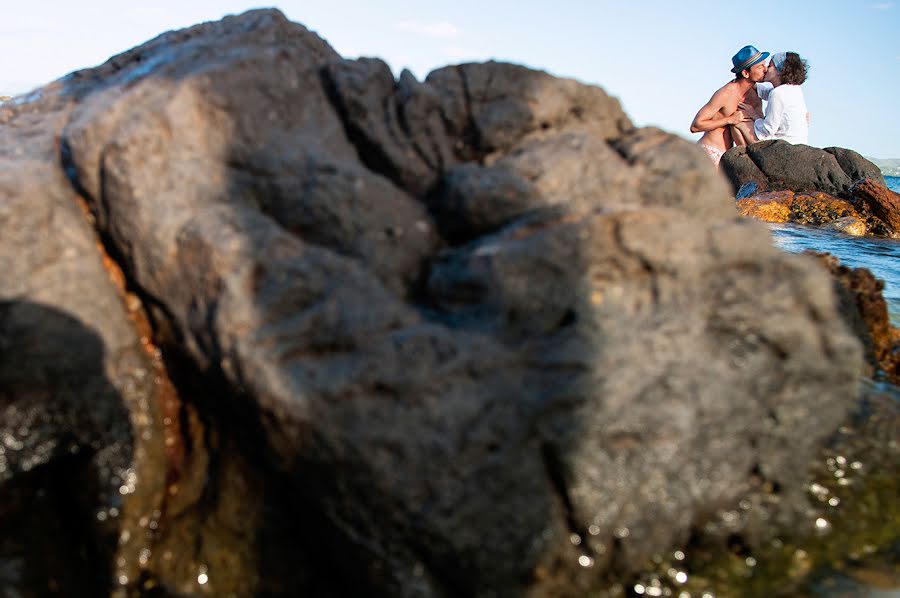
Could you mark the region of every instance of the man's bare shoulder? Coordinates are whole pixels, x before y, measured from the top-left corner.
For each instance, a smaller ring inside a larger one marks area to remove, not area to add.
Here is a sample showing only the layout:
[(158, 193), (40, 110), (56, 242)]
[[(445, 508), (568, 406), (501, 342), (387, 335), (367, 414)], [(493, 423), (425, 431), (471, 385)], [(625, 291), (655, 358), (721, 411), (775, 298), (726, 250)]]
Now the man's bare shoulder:
[(740, 87), (736, 81), (730, 81), (721, 87), (715, 94), (720, 94), (730, 96), (740, 95), (741, 91)]
[(717, 90), (710, 98), (710, 103), (715, 103), (717, 104), (733, 100), (737, 96), (741, 93), (736, 83), (734, 81), (727, 83)]

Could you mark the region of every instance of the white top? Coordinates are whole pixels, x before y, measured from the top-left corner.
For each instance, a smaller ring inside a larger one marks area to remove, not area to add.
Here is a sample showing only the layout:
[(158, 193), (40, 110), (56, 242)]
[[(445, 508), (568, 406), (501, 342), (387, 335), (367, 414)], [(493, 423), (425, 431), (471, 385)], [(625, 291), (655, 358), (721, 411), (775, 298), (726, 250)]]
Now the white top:
[(759, 96), (768, 102), (765, 112), (765, 118), (754, 120), (754, 131), (759, 141), (770, 139), (783, 139), (791, 143), (807, 144), (809, 129), (807, 118), (808, 111), (802, 91), (800, 86), (784, 84), (774, 87), (769, 84), (757, 84), (756, 88)]
[(768, 101), (768, 96), (770, 92), (774, 89), (774, 85), (769, 82), (761, 82), (755, 84), (755, 88), (758, 95), (763, 101)]

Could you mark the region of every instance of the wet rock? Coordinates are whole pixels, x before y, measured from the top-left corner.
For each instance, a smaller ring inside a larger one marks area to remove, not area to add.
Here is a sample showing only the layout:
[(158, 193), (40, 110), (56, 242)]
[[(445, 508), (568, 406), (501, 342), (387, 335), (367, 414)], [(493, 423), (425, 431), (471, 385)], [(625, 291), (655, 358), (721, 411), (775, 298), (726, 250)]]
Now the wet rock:
[(738, 146), (726, 152), (721, 161), (721, 169), (736, 191), (749, 183), (757, 184), (757, 192), (786, 190), (802, 193), (822, 192), (835, 197), (848, 198), (851, 185), (860, 178), (869, 178), (884, 186), (884, 179), (879, 169), (873, 164), (854, 151), (843, 148), (829, 148), (821, 149), (803, 145), (796, 145), (780, 140), (769, 140), (745, 146)]
[(791, 217), (791, 208), (795, 195), (792, 191), (781, 191), (777, 192), (769, 192), (754, 196), (737, 199), (736, 206), (739, 213), (743, 216), (752, 218), (766, 222), (779, 223), (789, 222)]
[(741, 216), (749, 217), (767, 222), (782, 223), (786, 222), (813, 225), (831, 225), (842, 221), (844, 227), (861, 228), (865, 235), (865, 226), (852, 204), (847, 201), (818, 192), (812, 193), (797, 193), (785, 190), (759, 193), (750, 197), (737, 200), (736, 205)]
[[(889, 598), (897, 592), (896, 539), (900, 533), (900, 506), (895, 498), (900, 492), (900, 389), (890, 384), (869, 381), (864, 384), (859, 407), (823, 448), (811, 466), (815, 478), (807, 485), (808, 503), (804, 520), (800, 525), (782, 526), (776, 521), (766, 528), (764, 541), (753, 541), (734, 531), (742, 521), (760, 516), (761, 504), (755, 500), (742, 501), (738, 508), (726, 513), (703, 538), (655, 559), (647, 572), (626, 584), (626, 588), (642, 585), (649, 593), (729, 596), (735, 598), (821, 596), (846, 598), (864, 596)], [(762, 496), (762, 502), (779, 500), (777, 492)], [(622, 594), (611, 591), (600, 595), (606, 598)]]
[(850, 200), (877, 228), (882, 236), (888, 236), (896, 238), (900, 237), (900, 194), (893, 192), (883, 184), (871, 179), (860, 179), (850, 189)]
[(97, 334), (69, 315), (57, 310), (25, 301), (0, 301), (0, 472), (0, 565), (17, 569), (13, 579), (1, 579), (4, 591), (27, 593), (41, 587), (64, 594), (102, 594), (108, 589), (118, 535), (114, 517), (122, 505), (118, 491), (119, 483), (132, 460), (131, 431), (124, 403), (105, 377), (104, 348)]
[(884, 281), (877, 278), (867, 268), (852, 268), (842, 265), (839, 259), (827, 253), (815, 254), (826, 267), (838, 284), (842, 315), (862, 341), (865, 349), (867, 360), (872, 367), (881, 370), (888, 379), (895, 384), (900, 384), (900, 331), (891, 325), (886, 302), (883, 296)]
[[(128, 314), (128, 292), (144, 305), (153, 328), (144, 337), (163, 357), (149, 390), (164, 397), (166, 376), (177, 391), (172, 411), (127, 409), (164, 424), (144, 430), (181, 448), (150, 459), (159, 477), (134, 485), (134, 498), (156, 509), (136, 522), (148, 552), (120, 553), (129, 570), (114, 574), (126, 592), (151, 586), (169, 594), (264, 595), (486, 596), (580, 592), (636, 571), (654, 555), (687, 539), (743, 499), (779, 492), (743, 530), (753, 539), (767, 520), (794, 521), (805, 511), (807, 465), (853, 407), (863, 363), (861, 345), (841, 318), (830, 278), (813, 260), (774, 250), (764, 226), (736, 219), (729, 189), (688, 142), (655, 129), (636, 129), (604, 90), (510, 64), (491, 63), (440, 68), (420, 83), (406, 73), (396, 82), (379, 60), (344, 61), (321, 38), (268, 9), (168, 34), (44, 89), (41, 102), (0, 109), (2, 132), (42, 150), (27, 159), (10, 155), (3, 180), (15, 204), (8, 261), (29, 242), (35, 259), (19, 264), (2, 297), (47, 294), (98, 329), (107, 354), (133, 347), (143, 334)], [(51, 262), (66, 227), (77, 232), (84, 273), (71, 262)], [(103, 263), (120, 265), (126, 288), (114, 289)], [(47, 201), (43, 219), (23, 208), (38, 194)], [(106, 377), (120, 389), (129, 374), (113, 368)], [(182, 422), (177, 436), (165, 436), (170, 421)], [(80, 214), (75, 193), (82, 194), (90, 214)]]
[(12, 595), (58, 594), (93, 595), (108, 593), (118, 575), (117, 556), (138, 557), (131, 543), (119, 544), (122, 520), (143, 516), (157, 507), (134, 502), (119, 490), (136, 470), (148, 489), (160, 489), (167, 472), (164, 466), (144, 475), (143, 465), (164, 448), (161, 433), (155, 442), (142, 443), (141, 434), (161, 427), (152, 366), (114, 281), (115, 276), (97, 246), (97, 237), (58, 163), (58, 146), (53, 133), (63, 128), (71, 104), (59, 97), (60, 85), (52, 84), (33, 96), (34, 102), (0, 107), (4, 143), (0, 149), (0, 226), (5, 230), (0, 248), (0, 378), (0, 566), (0, 585)]
[[(855, 236), (865, 235), (895, 237), (899, 235), (884, 220), (891, 221), (896, 194), (865, 179), (854, 186), (849, 200), (834, 197), (822, 192), (803, 193), (786, 190), (761, 192), (736, 198), (736, 206), (740, 215), (766, 222), (799, 224), (825, 227)], [(876, 214), (883, 214), (884, 219)], [(749, 184), (744, 187), (749, 189)]]
[(838, 219), (828, 224), (827, 227), (847, 235), (860, 237), (867, 235), (867, 228), (865, 222), (859, 218), (854, 216), (847, 216)]

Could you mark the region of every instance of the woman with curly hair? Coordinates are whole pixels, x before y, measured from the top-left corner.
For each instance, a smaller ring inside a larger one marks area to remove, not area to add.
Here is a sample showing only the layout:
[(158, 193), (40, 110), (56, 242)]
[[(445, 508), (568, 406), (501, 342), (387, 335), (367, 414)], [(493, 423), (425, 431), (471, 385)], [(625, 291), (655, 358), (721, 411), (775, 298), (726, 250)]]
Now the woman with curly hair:
[(762, 99), (767, 100), (767, 104), (764, 117), (756, 112), (751, 106), (743, 103), (739, 106), (747, 117), (752, 120), (752, 128), (749, 121), (738, 126), (747, 143), (771, 139), (783, 139), (791, 143), (808, 144), (809, 116), (801, 86), (807, 80), (808, 64), (795, 52), (780, 52), (772, 55), (763, 83), (757, 84), (757, 92)]

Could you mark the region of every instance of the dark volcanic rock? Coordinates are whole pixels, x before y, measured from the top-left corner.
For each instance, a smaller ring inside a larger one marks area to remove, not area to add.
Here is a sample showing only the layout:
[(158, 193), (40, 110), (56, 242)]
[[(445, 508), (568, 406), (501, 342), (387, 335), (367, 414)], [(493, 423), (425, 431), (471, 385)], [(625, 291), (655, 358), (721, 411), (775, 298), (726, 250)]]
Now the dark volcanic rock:
[[(3, 265), (16, 275), (0, 280), (1, 298), (52, 299), (55, 307), (99, 332), (108, 384), (120, 392), (141, 447), (134, 456), (167, 447), (139, 479), (123, 527), (151, 552), (117, 552), (130, 569), (112, 574), (128, 590), (148, 582), (171, 594), (450, 596), (577, 594), (640, 569), (647, 560), (699, 533), (742, 499), (781, 490), (739, 534), (758, 539), (763, 520), (796, 521), (805, 511), (806, 466), (854, 404), (863, 351), (842, 320), (828, 274), (812, 259), (775, 250), (764, 227), (737, 218), (727, 186), (688, 142), (654, 129), (636, 130), (603, 90), (514, 65), (487, 63), (440, 68), (420, 83), (406, 73), (396, 82), (379, 60), (344, 61), (318, 36), (269, 9), (172, 33), (43, 89), (41, 99), (0, 109), (5, 159), (0, 184), (5, 191)], [(165, 361), (144, 366), (148, 395), (139, 395), (129, 381), (139, 366), (111, 367), (110, 356), (133, 355), (141, 337), (145, 346), (161, 345)], [(146, 306), (154, 329), (142, 331), (128, 297)], [(102, 266), (122, 267), (125, 286), (117, 289)], [(183, 401), (163, 401), (168, 371)], [(86, 218), (77, 206), (79, 192), (91, 211)], [(140, 428), (141, 417), (164, 424)]]
[(862, 178), (870, 178), (884, 186), (884, 179), (877, 167), (857, 153), (844, 148), (831, 148), (821, 149), (803, 145), (796, 145), (780, 140), (769, 140), (746, 146), (737, 146), (726, 152), (721, 161), (721, 169), (736, 191), (748, 183), (756, 183), (758, 192), (786, 190), (806, 193), (819, 191), (836, 197), (848, 198), (851, 184)]

